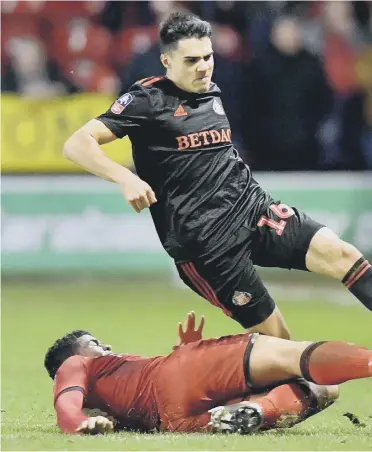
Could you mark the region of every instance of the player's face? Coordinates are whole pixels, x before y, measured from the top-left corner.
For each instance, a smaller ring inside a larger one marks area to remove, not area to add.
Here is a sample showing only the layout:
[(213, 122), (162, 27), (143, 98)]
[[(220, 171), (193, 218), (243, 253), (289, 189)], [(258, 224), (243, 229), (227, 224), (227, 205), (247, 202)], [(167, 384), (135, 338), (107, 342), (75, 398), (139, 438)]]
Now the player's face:
[(77, 340), (76, 347), (76, 351), (79, 355), (92, 358), (103, 356), (107, 355), (111, 353), (111, 346), (106, 344), (102, 344), (99, 340), (94, 337), (87, 334), (82, 336)]
[(212, 45), (210, 38), (205, 37), (200, 39), (196, 38), (190, 38), (179, 41), (177, 49), (169, 52), (166, 56), (162, 55), (162, 60), (167, 69), (167, 76), (179, 87), (184, 90), (189, 92), (202, 93), (208, 91), (210, 85), (214, 67), (214, 63)]

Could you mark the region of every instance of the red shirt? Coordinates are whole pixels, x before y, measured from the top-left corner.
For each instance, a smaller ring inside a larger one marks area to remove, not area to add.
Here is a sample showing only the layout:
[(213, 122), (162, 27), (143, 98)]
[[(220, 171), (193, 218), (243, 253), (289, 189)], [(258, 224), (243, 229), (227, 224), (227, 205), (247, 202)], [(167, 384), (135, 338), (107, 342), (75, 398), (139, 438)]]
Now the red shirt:
[(57, 371), (55, 379), (54, 396), (54, 402), (57, 415), (57, 422), (62, 431), (69, 433), (75, 432), (83, 420), (88, 418), (82, 413), (82, 408), (98, 408), (117, 420), (120, 428), (124, 427), (146, 431), (151, 430), (160, 423), (154, 393), (153, 380), (153, 372), (164, 357), (147, 358), (135, 355), (113, 355), (96, 358), (88, 358), (77, 355), (68, 358)]
[(208, 410), (216, 406), (227, 404), (233, 399), (242, 398), (246, 395), (248, 390), (244, 366), (245, 355), (251, 336), (250, 334), (237, 335), (198, 341), (180, 347), (169, 355), (150, 358), (134, 355), (109, 355), (97, 358), (88, 358), (76, 355), (69, 358), (63, 363), (56, 374), (54, 398), (58, 424), (62, 431), (72, 434), (86, 417), (82, 411), (83, 407), (102, 410), (106, 417), (113, 416), (118, 423), (115, 428), (148, 431), (155, 428), (164, 431), (180, 432), (205, 431), (209, 429), (210, 414)]

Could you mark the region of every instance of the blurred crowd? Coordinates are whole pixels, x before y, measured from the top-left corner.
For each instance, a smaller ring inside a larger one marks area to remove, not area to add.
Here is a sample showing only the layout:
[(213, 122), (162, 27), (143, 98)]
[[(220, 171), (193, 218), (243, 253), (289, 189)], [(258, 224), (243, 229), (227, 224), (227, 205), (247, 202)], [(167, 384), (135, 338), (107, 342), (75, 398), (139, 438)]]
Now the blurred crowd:
[(160, 63), (157, 36), (159, 23), (173, 10), (190, 10), (212, 23), (216, 66), (214, 80), (221, 88), (223, 102), (231, 124), (234, 142), (245, 160), (256, 170), (372, 169), (372, 3), (365, 1), (352, 2), (214, 1), (192, 2), (176, 1), (31, 1), (2, 1), (2, 92), (15, 92), (24, 96), (47, 97), (84, 92), (100, 92), (115, 95), (125, 92), (135, 80), (165, 72)]

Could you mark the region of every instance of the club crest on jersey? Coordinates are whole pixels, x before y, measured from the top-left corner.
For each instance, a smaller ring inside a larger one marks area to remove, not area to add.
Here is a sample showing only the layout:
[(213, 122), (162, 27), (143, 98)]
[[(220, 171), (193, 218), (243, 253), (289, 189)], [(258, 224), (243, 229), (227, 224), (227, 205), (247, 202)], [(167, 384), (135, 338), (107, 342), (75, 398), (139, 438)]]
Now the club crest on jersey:
[(133, 97), (130, 93), (126, 93), (117, 100), (116, 100), (114, 104), (112, 105), (111, 110), (114, 114), (119, 114), (133, 101)]
[(233, 295), (232, 300), (233, 304), (237, 306), (243, 306), (247, 304), (251, 301), (252, 297), (252, 296), (250, 293), (246, 292), (235, 291)]
[(223, 108), (221, 104), (215, 99), (214, 98), (213, 105), (213, 109), (215, 112), (216, 113), (220, 115), (224, 115), (225, 113)]

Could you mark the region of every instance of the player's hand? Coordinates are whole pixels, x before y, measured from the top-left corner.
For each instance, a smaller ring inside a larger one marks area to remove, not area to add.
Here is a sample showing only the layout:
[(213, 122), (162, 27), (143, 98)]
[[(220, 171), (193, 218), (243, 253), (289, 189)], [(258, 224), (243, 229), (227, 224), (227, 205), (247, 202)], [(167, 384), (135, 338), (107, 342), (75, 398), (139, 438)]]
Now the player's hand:
[(126, 181), (120, 184), (121, 190), (125, 198), (137, 213), (140, 213), (143, 209), (148, 208), (153, 204), (157, 202), (155, 194), (151, 187), (144, 181), (134, 174), (131, 174)]
[(174, 350), (180, 346), (185, 345), (189, 343), (198, 341), (202, 339), (202, 334), (205, 322), (205, 317), (201, 316), (200, 322), (198, 327), (199, 328), (195, 329), (195, 312), (189, 312), (183, 326), (181, 322), (178, 325), (179, 345), (174, 347)]
[(104, 433), (113, 431), (114, 427), (113, 422), (105, 417), (101, 416), (95, 417), (89, 417), (86, 421), (85, 419), (75, 431), (79, 433), (90, 434)]

